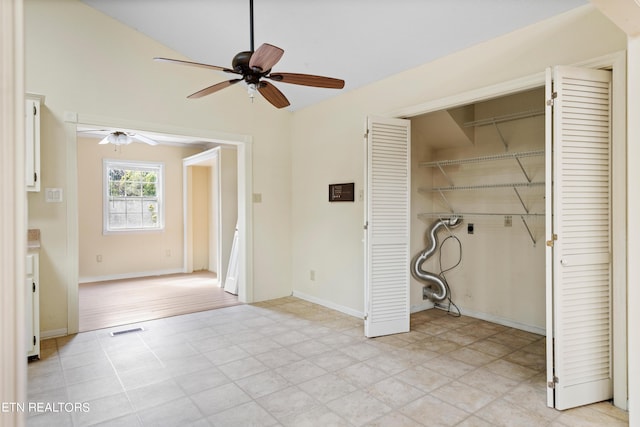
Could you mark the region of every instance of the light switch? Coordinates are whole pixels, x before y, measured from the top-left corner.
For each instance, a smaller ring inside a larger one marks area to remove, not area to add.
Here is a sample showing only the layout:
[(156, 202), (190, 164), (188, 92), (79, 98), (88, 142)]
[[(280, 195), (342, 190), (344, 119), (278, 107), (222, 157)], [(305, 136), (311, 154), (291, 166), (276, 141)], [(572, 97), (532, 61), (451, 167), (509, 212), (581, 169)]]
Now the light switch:
[(60, 188), (46, 188), (45, 191), (45, 201), (49, 203), (61, 203), (63, 200), (63, 190)]

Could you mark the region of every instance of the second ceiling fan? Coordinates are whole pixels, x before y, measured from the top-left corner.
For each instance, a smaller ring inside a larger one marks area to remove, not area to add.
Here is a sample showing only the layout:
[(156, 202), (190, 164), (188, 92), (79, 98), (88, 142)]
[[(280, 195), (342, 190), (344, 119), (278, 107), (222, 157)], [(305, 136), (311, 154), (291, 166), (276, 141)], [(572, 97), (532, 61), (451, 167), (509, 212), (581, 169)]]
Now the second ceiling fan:
[(267, 79), (278, 82), (323, 88), (342, 89), (345, 84), (344, 80), (328, 77), (307, 74), (278, 72), (272, 72), (272, 68), (282, 57), (284, 50), (276, 46), (266, 43), (262, 44), (258, 49), (254, 51), (253, 4), (253, 0), (249, 0), (250, 8), (250, 50), (237, 53), (233, 59), (231, 68), (174, 59), (158, 57), (153, 59), (157, 61), (163, 61), (215, 70), (238, 75), (239, 77), (212, 85), (189, 95), (188, 98), (199, 98), (213, 93), (242, 81), (248, 85), (249, 95), (252, 99), (257, 90), (268, 102), (277, 108), (283, 108), (291, 105), (285, 95), (275, 86), (263, 79)]

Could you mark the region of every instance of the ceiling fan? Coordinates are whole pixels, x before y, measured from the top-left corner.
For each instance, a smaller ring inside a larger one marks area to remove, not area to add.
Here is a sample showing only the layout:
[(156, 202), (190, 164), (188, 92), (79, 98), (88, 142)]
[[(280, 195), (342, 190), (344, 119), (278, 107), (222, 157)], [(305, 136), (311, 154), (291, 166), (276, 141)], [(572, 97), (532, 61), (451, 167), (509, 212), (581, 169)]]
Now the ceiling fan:
[(250, 0), (250, 50), (240, 52), (233, 58), (231, 68), (174, 59), (158, 57), (153, 59), (157, 61), (163, 61), (214, 70), (239, 75), (240, 77), (215, 84), (191, 94), (187, 98), (199, 98), (213, 93), (242, 81), (247, 84), (250, 98), (253, 99), (257, 90), (267, 101), (277, 108), (283, 108), (290, 105), (288, 99), (277, 87), (262, 79), (267, 79), (278, 82), (323, 88), (342, 89), (345, 84), (344, 80), (328, 77), (307, 74), (276, 72), (272, 72), (272, 68), (282, 57), (284, 50), (276, 46), (266, 43), (262, 44), (258, 49), (254, 51), (253, 4), (253, 0)]
[(99, 145), (112, 144), (117, 146), (129, 144), (136, 141), (145, 143), (154, 146), (160, 143), (144, 135), (137, 133), (125, 131), (99, 130), (85, 130), (81, 132), (97, 135), (106, 135), (99, 143)]

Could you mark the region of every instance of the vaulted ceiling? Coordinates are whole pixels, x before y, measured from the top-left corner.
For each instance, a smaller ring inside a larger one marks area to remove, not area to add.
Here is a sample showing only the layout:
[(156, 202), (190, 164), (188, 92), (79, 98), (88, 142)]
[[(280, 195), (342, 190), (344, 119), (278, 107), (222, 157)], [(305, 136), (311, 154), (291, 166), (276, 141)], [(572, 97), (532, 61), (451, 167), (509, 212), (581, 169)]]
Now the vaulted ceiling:
[[(347, 82), (343, 91), (352, 90), (397, 73), (587, 4), (587, 0), (280, 0), (254, 0), (255, 48), (267, 42), (285, 50), (284, 57), (273, 67), (274, 71), (314, 74), (340, 78)], [(83, 2), (171, 48), (192, 61), (228, 67), (236, 53), (249, 49), (249, 0), (83, 0)], [(338, 94), (342, 91), (275, 83), (291, 102), (290, 110), (297, 110)], [(235, 76), (218, 71), (210, 71), (165, 64), (175, 68), (176, 78), (188, 79), (194, 73), (211, 72), (211, 85)]]

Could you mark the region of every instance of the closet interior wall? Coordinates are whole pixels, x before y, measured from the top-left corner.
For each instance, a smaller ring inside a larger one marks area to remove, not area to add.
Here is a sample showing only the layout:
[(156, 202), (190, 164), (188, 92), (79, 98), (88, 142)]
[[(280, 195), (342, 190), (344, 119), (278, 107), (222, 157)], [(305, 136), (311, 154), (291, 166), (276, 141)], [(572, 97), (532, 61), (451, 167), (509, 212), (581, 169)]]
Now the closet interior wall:
[[(462, 261), (456, 268), (446, 273), (453, 301), (464, 314), (538, 333), (544, 333), (545, 321), (544, 166), (544, 89), (540, 88), (447, 110), (435, 112), (411, 118), (412, 136), (412, 202), (411, 249), (413, 257), (425, 247), (425, 232), (440, 215), (463, 214), (464, 224), (451, 232), (461, 240)], [(452, 238), (443, 243), (441, 258), (437, 252), (423, 267), (436, 273), (457, 263), (460, 255), (459, 247)], [(411, 291), (412, 307), (429, 307), (429, 302), (422, 300), (422, 284), (412, 278)], [(515, 153), (529, 153), (517, 158), (501, 158)], [(448, 234), (442, 231), (439, 235), (441, 243)], [(468, 224), (473, 224), (473, 234), (468, 231)], [(523, 118), (510, 119), (523, 112)], [(433, 162), (455, 160), (448, 164)]]

